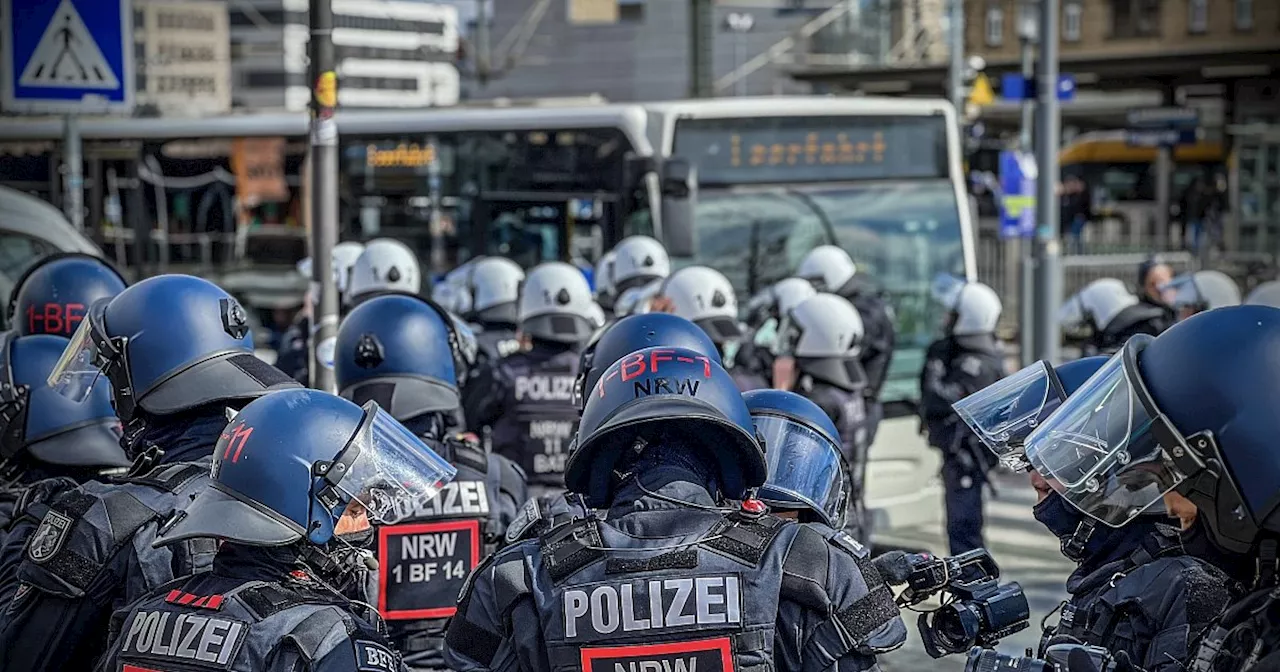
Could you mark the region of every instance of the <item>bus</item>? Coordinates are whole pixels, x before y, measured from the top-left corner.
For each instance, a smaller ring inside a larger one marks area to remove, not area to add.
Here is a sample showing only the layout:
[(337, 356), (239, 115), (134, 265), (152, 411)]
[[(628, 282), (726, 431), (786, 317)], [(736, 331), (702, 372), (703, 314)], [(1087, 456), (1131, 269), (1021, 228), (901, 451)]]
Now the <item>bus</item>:
[[(432, 217), (445, 222), (448, 266), (481, 254), (507, 256), (528, 267), (554, 258), (589, 265), (625, 235), (650, 234), (666, 242), (676, 265), (705, 264), (724, 272), (742, 298), (790, 275), (804, 254), (821, 243), (841, 245), (888, 296), (895, 311), (898, 347), (883, 396), (887, 416), (871, 455), (868, 499), (881, 527), (907, 526), (938, 519), (941, 490), (936, 477), (937, 455), (920, 440), (915, 413), (924, 348), (937, 334), (943, 311), (929, 299), (930, 280), (940, 272), (975, 279), (972, 209), (964, 188), (958, 131), (953, 109), (946, 101), (880, 98), (772, 97), (654, 103), (339, 113), (341, 235), (359, 240), (386, 234), (407, 241), (428, 259)], [(197, 120), (147, 119), (85, 120), (79, 125), (85, 144), (88, 202), (115, 199), (124, 219), (179, 221), (202, 231), (230, 225), (234, 233), (297, 229), (302, 197), (300, 177), (308, 120), (300, 114), (260, 114)], [(281, 138), (289, 187), (285, 202), (246, 205), (207, 197), (210, 190), (228, 191), (234, 138)], [(0, 128), (0, 182), (5, 181), (5, 143), (21, 143), (29, 165), (34, 143), (49, 143), (51, 153), (61, 135), (61, 122), (53, 119)], [(118, 161), (132, 152), (136, 166), (111, 164), (111, 170), (137, 173), (138, 198), (110, 197), (98, 161)], [(270, 246), (240, 245), (250, 256)]]

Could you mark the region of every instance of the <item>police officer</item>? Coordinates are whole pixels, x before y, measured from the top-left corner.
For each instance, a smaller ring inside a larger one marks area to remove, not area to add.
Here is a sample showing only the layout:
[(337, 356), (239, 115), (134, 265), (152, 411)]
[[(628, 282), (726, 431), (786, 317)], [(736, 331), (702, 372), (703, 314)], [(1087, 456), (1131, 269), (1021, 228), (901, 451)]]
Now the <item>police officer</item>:
[(1105, 278), (1093, 281), (1063, 303), (1059, 311), (1058, 320), (1061, 327), (1069, 334), (1083, 332), (1087, 334), (1083, 350), (1090, 355), (1115, 353), (1134, 334), (1158, 335), (1168, 326), (1168, 309), (1139, 301), (1119, 279)]
[[(219, 545), (210, 571), (168, 582), (112, 616), (109, 648), (97, 669), (101, 671), (157, 669), (194, 672), (215, 669), (239, 672), (398, 672), (404, 666), (386, 639), (377, 615), (334, 589), (346, 557), (332, 552), (346, 543), (343, 537), (395, 522), (408, 506), (429, 505), (438, 489), (453, 477), (453, 468), (371, 401), (363, 407), (316, 390), (288, 390), (266, 396), (247, 405), (221, 432), (212, 463), (213, 481), (154, 542), (161, 547), (193, 539), (210, 539)], [(386, 539), (398, 552), (425, 552), (417, 538), (399, 536)]]
[(668, 313), (645, 313), (628, 316), (611, 323), (596, 333), (581, 352), (577, 377), (574, 384), (573, 397), (575, 407), (580, 414), (584, 407), (587, 395), (596, 388), (599, 379), (612, 363), (637, 350), (660, 345), (695, 350), (707, 357), (718, 357), (718, 348), (706, 331), (684, 318)]
[(494, 451), (515, 461), (527, 475), (534, 496), (562, 490), (565, 455), (578, 419), (572, 396), (579, 358), (577, 350), (595, 330), (593, 300), (585, 278), (577, 268), (559, 261), (536, 266), (527, 276), (518, 311), (519, 330), (525, 349), (501, 359), (496, 367), (481, 371), (469, 382), (481, 393), (467, 396), (476, 403), (465, 410), (471, 428), (486, 432)]
[(1003, 306), (994, 291), (983, 283), (969, 282), (951, 276), (941, 276), (934, 281), (933, 297), (947, 309), (945, 336), (929, 346), (921, 376), (921, 414), (930, 445), (940, 450), (943, 458), (942, 468), (950, 552), (955, 555), (982, 547), (983, 507), (982, 489), (994, 460), (951, 408), (952, 404), (1000, 379), (1004, 373), (1003, 354), (994, 333)]
[(1238, 285), (1227, 275), (1219, 271), (1207, 270), (1181, 275), (1163, 286), (1163, 290), (1173, 294), (1171, 304), (1179, 320), (1185, 319), (1200, 312), (1217, 308), (1240, 305), (1241, 295)]
[(1260, 284), (1251, 291), (1242, 303), (1248, 305), (1261, 305), (1280, 308), (1280, 281), (1269, 281)]
[[(690, 266), (676, 271), (667, 278), (659, 291), (668, 311), (701, 327), (716, 344), (720, 361), (727, 365), (732, 362), (740, 340), (744, 333), (738, 321), (738, 303), (732, 286), (726, 277), (716, 270), (703, 266)], [(730, 367), (730, 372), (741, 391), (766, 388), (770, 385), (761, 375), (744, 368)]]
[(748, 410), (728, 373), (712, 358), (692, 350), (660, 346), (637, 351), (610, 365), (587, 400), (578, 439), (571, 449), (565, 484), (601, 513), (562, 524), (537, 538), (504, 549), (473, 573), (446, 636), (446, 658), (455, 670), (575, 670), (613, 672), (618, 666), (648, 669), (749, 670), (860, 670), (875, 669), (877, 655), (901, 645), (906, 633), (889, 591), (867, 557), (866, 549), (845, 534), (770, 516), (750, 492), (766, 481), (766, 462)]
[(255, 357), (244, 310), (229, 294), (204, 279), (180, 275), (162, 275), (139, 282), (114, 297), (97, 301), (90, 307), (50, 378), (55, 389), (72, 399), (84, 399), (100, 375), (110, 383), (116, 415), (124, 424), (123, 449), (136, 460), (130, 478), (105, 482), (90, 481), (51, 500), (17, 570), (18, 588), (14, 599), (0, 615), (0, 669), (31, 671), (89, 668), (103, 649), (110, 608), (132, 601), (170, 579), (207, 568), (213, 546), (195, 542), (154, 550), (149, 543), (208, 482), (211, 453), (226, 422), (225, 412), (273, 390), (298, 387), (292, 379)]
[[(1072, 395), (1026, 439), (1026, 458), (1067, 502), (1101, 522), (1115, 527), (1132, 524), (1170, 488), (1191, 501), (1205, 521), (1209, 540), (1222, 551), (1253, 560), (1248, 593), (1223, 611), (1204, 635), (1185, 669), (1201, 672), (1255, 672), (1280, 666), (1280, 619), (1276, 619), (1280, 524), (1273, 512), (1280, 479), (1280, 461), (1274, 448), (1280, 421), (1273, 404), (1280, 375), (1273, 354), (1280, 339), (1280, 312), (1265, 306), (1241, 306), (1211, 310), (1178, 323), (1158, 337), (1135, 336), (1096, 373), (1088, 384)], [(1116, 669), (1127, 670), (1143, 665), (1126, 657)], [(1090, 437), (1089, 451), (1079, 450), (1081, 436)]]
[(606, 320), (612, 316), (613, 304), (617, 297), (613, 283), (613, 274), (617, 253), (613, 249), (603, 254), (597, 262), (593, 272), (594, 294), (597, 302), (605, 313)]
[[(500, 257), (485, 257), (467, 264), (452, 280), (454, 296), (454, 312), (475, 327), (478, 349), (478, 360), (470, 375), (477, 375), (480, 369), (495, 366), (503, 358), (520, 350), (520, 342), (516, 334), (520, 289), (525, 277), (523, 269), (508, 259)], [(464, 384), (462, 390), (464, 395), (483, 395), (484, 391), (475, 386)], [(473, 406), (479, 400), (469, 399), (462, 406)]]
[[(352, 310), (339, 329), (335, 374), (340, 395), (360, 405), (371, 400), (424, 440), (457, 469), (457, 476), (436, 499), (416, 504), (394, 523), (379, 529), (379, 569), (373, 598), (382, 616), (389, 622), (391, 637), (413, 669), (444, 670), (440, 652), (445, 621), (454, 612), (461, 578), (471, 571), (478, 559), (494, 552), (528, 494), (523, 472), (507, 459), (491, 453), (478, 441), (462, 439), (449, 425), (459, 402), (454, 363), (450, 354), (453, 323), (439, 307), (416, 297), (387, 295), (371, 299)], [(447, 547), (434, 547), (428, 558), (444, 571), (425, 574), (423, 559), (416, 555), (389, 554), (390, 547), (432, 535), (452, 540)]]
[[(52, 492), (75, 487), (76, 483), (114, 473), (124, 473), (131, 463), (119, 444), (119, 422), (112, 409), (109, 384), (104, 381), (95, 382), (86, 403), (74, 403), (50, 389), (46, 382), (68, 340), (52, 335), (17, 336), (15, 331), (0, 333), (0, 551), (10, 555), (0, 557), (0, 605), (6, 605), (17, 587), (13, 577), (25, 542), (40, 521), (36, 515), (27, 513), (27, 500), (48, 498)], [(40, 483), (35, 492), (27, 494), (27, 489)]]
[(1150, 670), (1184, 670), (1194, 642), (1232, 597), (1229, 578), (1209, 562), (1185, 552), (1176, 529), (1168, 525), (1168, 514), (1162, 502), (1145, 510), (1128, 525), (1115, 529), (1085, 515), (1060, 496), (1043, 474), (1030, 468), (1022, 449), (1026, 436), (1107, 362), (1106, 357), (1092, 357), (1051, 368), (1040, 361), (955, 404), (959, 414), (1003, 461), (1027, 468), (1039, 498), (1032, 515), (1061, 541), (1063, 554), (1078, 564), (1066, 583), (1070, 598), (1060, 606), (1057, 626), (1046, 628), (1039, 653), (1044, 656), (1048, 645), (1074, 643), (1098, 646), (1115, 653), (1121, 652)]
[(850, 488), (846, 504), (845, 529), (864, 544), (870, 539), (871, 530), (865, 507), (865, 479), (870, 428), (865, 391), (868, 380), (861, 364), (860, 344), (863, 334), (861, 319), (857, 310), (849, 301), (833, 294), (819, 293), (792, 309), (779, 330), (775, 364), (774, 387), (795, 390), (818, 405), (837, 427)]
[(784, 279), (764, 289), (750, 300), (747, 307), (747, 323), (751, 330), (749, 337), (743, 339), (737, 352), (734, 356), (734, 367), (761, 377), (767, 382), (762, 387), (771, 386), (774, 363), (774, 350), (779, 325), (795, 306), (817, 293), (809, 281), (794, 277)]
[(417, 295), (421, 289), (421, 274), (418, 259), (411, 249), (400, 241), (388, 238), (378, 238), (367, 243), (364, 250), (355, 261), (350, 272), (350, 281), (344, 296), (346, 306), (350, 308), (371, 297), (387, 293)]
[(864, 392), (867, 398), (868, 428), (868, 445), (873, 443), (880, 423), (883, 419), (883, 407), (879, 399), (888, 374), (896, 339), (894, 310), (883, 294), (875, 289), (865, 275), (856, 274), (858, 269), (846, 251), (834, 245), (823, 245), (812, 249), (800, 262), (795, 275), (812, 281), (819, 291), (833, 293), (849, 300), (859, 312), (864, 329), (861, 351), (861, 363), (868, 379)]
[(795, 517), (803, 522), (820, 523), (837, 530), (843, 526), (848, 488), (837, 428), (825, 412), (811, 401), (796, 393), (779, 390), (755, 390), (743, 394), (743, 399), (753, 419), (757, 434), (764, 444), (768, 466), (768, 479), (758, 492), (758, 497), (767, 504), (776, 515)]
[(653, 238), (641, 235), (634, 235), (625, 238), (617, 244), (612, 252), (614, 257), (610, 275), (610, 285), (615, 296), (620, 297), (629, 290), (643, 286), (667, 277), (671, 271), (670, 259), (663, 245)]
[(1151, 256), (1139, 265), (1138, 276), (1138, 298), (1141, 303), (1158, 308), (1164, 313), (1163, 318), (1159, 331), (1161, 332), (1176, 321), (1176, 314), (1169, 302), (1170, 296), (1161, 288), (1167, 283), (1173, 279), (1173, 269), (1158, 256)]
[[(309, 342), (311, 326), (311, 308), (314, 298), (309, 289), (303, 306), (292, 324), (282, 337), (280, 350), (277, 355), (275, 366), (305, 385), (309, 380), (309, 371), (311, 356), (309, 349)], [(352, 268), (358, 258), (364, 252), (364, 244), (349, 241), (339, 243), (333, 247), (331, 255), (331, 266), (340, 301), (343, 301), (349, 284)], [(298, 272), (309, 280), (312, 274), (311, 259), (306, 258), (298, 263)]]
[(127, 286), (121, 275), (102, 258), (82, 253), (59, 253), (42, 259), (27, 269), (13, 286), (7, 306), (6, 319), (9, 328), (17, 331), (19, 335), (49, 334), (71, 337), (89, 306), (98, 299), (116, 295)]

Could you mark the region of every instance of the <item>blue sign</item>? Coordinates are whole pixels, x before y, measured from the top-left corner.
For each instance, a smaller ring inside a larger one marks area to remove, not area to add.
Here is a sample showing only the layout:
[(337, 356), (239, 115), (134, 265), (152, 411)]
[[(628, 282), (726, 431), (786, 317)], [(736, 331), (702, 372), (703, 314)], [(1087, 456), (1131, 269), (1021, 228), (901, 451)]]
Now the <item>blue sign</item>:
[(1199, 111), (1194, 108), (1170, 107), (1131, 108), (1126, 115), (1128, 128), (1133, 129), (1164, 130), (1195, 130), (1199, 125)]
[(1000, 201), (1001, 220), (999, 233), (1002, 238), (1031, 237), (1035, 233), (1036, 201), (1036, 167), (1034, 155), (1025, 152), (1005, 150), (1001, 152), (999, 161), (1001, 194)]
[[(1018, 73), (1005, 73), (1001, 79), (1001, 97), (1006, 100), (1014, 101), (1033, 100), (1037, 98), (1036, 78), (1028, 78)], [(1068, 101), (1074, 98), (1076, 90), (1076, 83), (1073, 75), (1065, 74), (1059, 76), (1056, 92), (1058, 101)]]
[(133, 64), (132, 9), (128, 0), (0, 0), (0, 27), (3, 31), (0, 68), (3, 83), (0, 104), (5, 110), (36, 113), (127, 111), (133, 104)]
[(1189, 130), (1167, 129), (1128, 129), (1124, 132), (1127, 145), (1138, 147), (1173, 147), (1183, 145), (1193, 145), (1198, 141), (1197, 132), (1193, 129)]

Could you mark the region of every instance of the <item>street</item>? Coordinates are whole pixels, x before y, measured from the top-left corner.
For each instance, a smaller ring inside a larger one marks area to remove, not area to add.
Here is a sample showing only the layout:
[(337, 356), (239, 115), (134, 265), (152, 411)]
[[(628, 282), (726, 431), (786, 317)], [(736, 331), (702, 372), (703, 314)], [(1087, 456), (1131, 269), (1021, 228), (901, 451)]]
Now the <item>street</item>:
[[(986, 543), (1001, 568), (1001, 581), (1018, 581), (1026, 592), (1031, 611), (1030, 626), (1000, 643), (998, 649), (1004, 653), (1022, 654), (1026, 648), (1036, 646), (1040, 636), (1040, 621), (1065, 598), (1064, 581), (1075, 565), (1060, 554), (1058, 540), (1032, 517), (1031, 508), (1035, 502), (1035, 493), (1021, 474), (1002, 473), (995, 478), (997, 496), (988, 498), (986, 509)], [(887, 672), (914, 672), (927, 669), (935, 672), (963, 670), (965, 655), (953, 655), (938, 661), (931, 659), (924, 650), (916, 628), (916, 613), (904, 612), (903, 617), (910, 632), (907, 643), (900, 649), (880, 658), (880, 665)], [(876, 543), (911, 548), (926, 549), (941, 555), (947, 552), (944, 529), (940, 524), (876, 536)]]

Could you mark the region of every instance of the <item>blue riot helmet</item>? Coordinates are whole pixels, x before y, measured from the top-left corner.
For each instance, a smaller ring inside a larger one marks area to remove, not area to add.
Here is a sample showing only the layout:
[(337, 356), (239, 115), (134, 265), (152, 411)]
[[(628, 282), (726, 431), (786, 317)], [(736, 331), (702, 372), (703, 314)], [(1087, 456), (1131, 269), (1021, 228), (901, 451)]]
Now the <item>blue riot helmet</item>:
[(120, 423), (112, 408), (109, 384), (104, 380), (94, 384), (85, 403), (77, 403), (55, 392), (45, 382), (69, 342), (66, 338), (50, 335), (19, 336), (11, 330), (0, 337), (0, 473), (7, 466), (20, 467), (27, 459), (63, 470), (87, 473), (121, 470), (130, 466), (131, 461), (120, 446)]
[(839, 445), (839, 432), (828, 415), (815, 403), (796, 393), (779, 390), (756, 390), (743, 393), (743, 399), (754, 420), (757, 434), (763, 440), (768, 471), (768, 479), (758, 492), (758, 497), (776, 509), (804, 509), (812, 512), (827, 525), (838, 528), (843, 522), (848, 493), (848, 486)]
[(663, 431), (677, 432), (690, 438), (690, 444), (706, 450), (711, 463), (717, 467), (722, 494), (732, 499), (743, 499), (749, 489), (761, 486), (767, 478), (765, 456), (756, 436), (754, 422), (731, 376), (721, 366), (716, 356), (685, 348), (658, 346), (630, 353), (608, 367), (589, 391), (576, 439), (571, 443), (565, 469), (565, 484), (570, 491), (584, 494), (590, 507), (608, 506), (615, 470), (624, 451), (636, 449), (638, 440), (659, 438)]
[(126, 423), (132, 420), (138, 408), (152, 415), (174, 414), (216, 402), (253, 399), (273, 390), (299, 386), (293, 379), (255, 357), (245, 309), (230, 294), (204, 279), (185, 275), (162, 275), (143, 280), (113, 297), (97, 300), (88, 310), (57, 366), (50, 373), (49, 384), (66, 396), (79, 400), (88, 395), (97, 377), (104, 374), (110, 382), (117, 416)]
[(1105, 363), (1107, 357), (1087, 357), (1054, 367), (1040, 360), (953, 404), (958, 415), (984, 444), (1008, 467), (1024, 471), (1030, 468), (1024, 458), (1022, 450), (1026, 437), (1094, 373)]
[(691, 349), (705, 356), (718, 360), (719, 356), (716, 346), (706, 331), (691, 321), (675, 315), (663, 313), (644, 313), (625, 317), (601, 329), (581, 352), (579, 369), (573, 392), (574, 402), (580, 413), (584, 407), (586, 392), (594, 387), (608, 365), (635, 351), (658, 345)]
[(1276, 414), (1277, 387), (1280, 383), (1280, 360), (1275, 356), (1280, 339), (1280, 311), (1261, 305), (1218, 308), (1190, 317), (1155, 338), (1136, 335), (1026, 440), (1027, 459), (1061, 495), (1086, 514), (1115, 527), (1125, 524), (1174, 488), (1197, 505), (1217, 545), (1232, 553), (1249, 554), (1261, 537), (1280, 535), (1280, 454), (1276, 450), (1276, 437), (1280, 435), (1280, 414)]
[(398, 420), (406, 421), (428, 412), (452, 411), (459, 406), (458, 376), (453, 354), (455, 337), (452, 319), (437, 306), (418, 297), (403, 295), (384, 295), (369, 299), (353, 309), (343, 321), (338, 331), (335, 358), (335, 377), (340, 396), (359, 404), (373, 400)]
[(259, 546), (278, 546), (305, 540), (318, 546), (332, 540), (336, 523), (353, 500), (364, 507), (372, 524), (391, 524), (411, 513), (415, 504), (428, 500), (455, 476), (457, 470), (372, 401), (361, 406), (319, 390), (295, 389), (269, 394), (246, 405), (227, 425), (214, 449), (211, 484), (186, 508), (186, 514), (154, 543), (158, 546), (193, 538), (211, 538)]
[(70, 337), (91, 305), (100, 298), (112, 297), (124, 290), (127, 284), (118, 271), (101, 258), (83, 253), (61, 253), (44, 258), (26, 270), (13, 287), (7, 307), (6, 318), (9, 326), (23, 336), (35, 334), (51, 334)]

